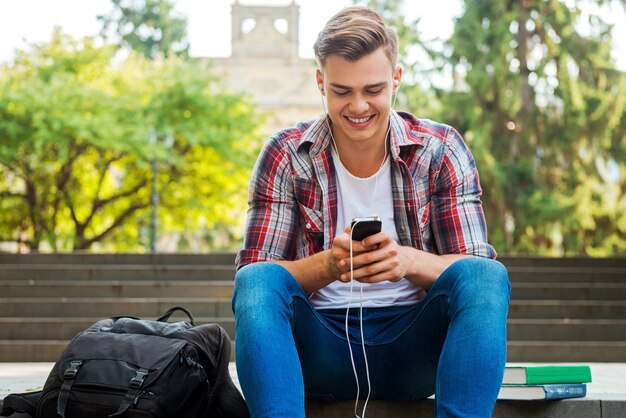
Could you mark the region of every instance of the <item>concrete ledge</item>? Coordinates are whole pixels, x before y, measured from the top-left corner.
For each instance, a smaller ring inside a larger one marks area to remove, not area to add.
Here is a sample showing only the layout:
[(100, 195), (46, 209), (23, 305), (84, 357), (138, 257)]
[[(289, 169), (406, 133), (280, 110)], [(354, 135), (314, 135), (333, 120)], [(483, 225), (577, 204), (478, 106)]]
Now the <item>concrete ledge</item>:
[[(626, 400), (615, 400), (582, 398), (557, 401), (498, 401), (495, 408), (492, 418), (621, 418), (626, 417)], [(393, 418), (435, 417), (435, 401), (431, 399), (407, 402), (369, 401), (366, 414), (370, 418)], [(306, 401), (306, 416), (310, 418), (344, 418), (354, 415), (354, 402), (350, 401), (333, 402), (329, 401)], [(29, 418), (24, 414), (13, 414), (10, 418)], [(359, 406), (359, 412), (362, 410), (362, 401)]]
[[(503, 400), (497, 401), (492, 418), (624, 418), (626, 414), (626, 399), (612, 401), (602, 399), (580, 398), (555, 401), (519, 401)], [(432, 398), (418, 401), (405, 402), (369, 401), (365, 416), (372, 418), (392, 418), (435, 417), (435, 402)], [(307, 401), (306, 407), (307, 417), (312, 418), (341, 418), (354, 415), (354, 402), (350, 401), (333, 402), (323, 401)], [(360, 414), (364, 402), (360, 402), (358, 411)]]
[[(588, 395), (584, 398), (551, 401), (523, 401), (501, 400), (497, 402), (492, 418), (626, 418), (626, 363), (589, 363), (592, 370), (593, 382), (587, 385)], [(17, 393), (40, 389), (54, 363), (0, 363), (0, 400), (10, 393)], [(431, 398), (408, 402), (369, 401), (365, 416), (373, 418), (435, 417), (435, 400)], [(308, 400), (306, 404), (307, 417), (318, 418), (341, 418), (354, 416), (354, 401), (320, 401)], [(230, 362), (229, 371), (236, 385), (239, 386), (235, 364)], [(26, 416), (15, 414), (10, 418), (26, 418)], [(358, 411), (361, 412), (363, 405), (361, 400)], [(509, 365), (520, 365), (520, 363), (509, 363)]]

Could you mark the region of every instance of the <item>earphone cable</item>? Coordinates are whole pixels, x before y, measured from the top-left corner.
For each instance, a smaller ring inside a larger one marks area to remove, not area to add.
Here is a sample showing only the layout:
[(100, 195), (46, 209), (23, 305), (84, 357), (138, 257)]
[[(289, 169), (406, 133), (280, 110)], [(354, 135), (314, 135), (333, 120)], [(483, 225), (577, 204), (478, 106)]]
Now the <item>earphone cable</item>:
[[(366, 371), (366, 375), (368, 387), (368, 393), (362, 411), (362, 416), (358, 416), (358, 405), (360, 394), (360, 384), (350, 340), (349, 329), (349, 312), (351, 304), (354, 284), (353, 273), (354, 273), (353, 262), (353, 247), (352, 232), (358, 221), (351, 227), (350, 236), (350, 286), (345, 319), (345, 327), (346, 335), (351, 361), (351, 363), (357, 387), (357, 394), (355, 402), (354, 413), (357, 418), (365, 418), (365, 414), (367, 406), (371, 393), (371, 384), (369, 368), (365, 345), (363, 322), (363, 283), (360, 283), (360, 295), (359, 324), (361, 341)], [(329, 121), (329, 116), (324, 101), (323, 97), (321, 97), (323, 107), (325, 114), (325, 120), (332, 142), (332, 144), (339, 158), (339, 152)], [(384, 164), (387, 157), (387, 144), (385, 144), (383, 160), (379, 169), (376, 174), (376, 178), (374, 196), (375, 196), (378, 184), (378, 175)], [(391, 116), (385, 137), (385, 141), (388, 138), (391, 128)], [(390, 110), (393, 108), (397, 97), (397, 90), (393, 99)], [(339, 175), (339, 181), (344, 188), (341, 176)], [(358, 210), (354, 208), (358, 215)]]
[[(345, 327), (346, 337), (348, 345), (353, 373), (354, 374), (357, 388), (357, 392), (354, 409), (355, 417), (360, 418), (358, 414), (358, 403), (360, 395), (360, 385), (351, 344), (350, 340), (349, 329), (349, 314), (354, 284), (353, 277), (353, 253), (352, 234), (351, 230), (350, 237), (350, 285), (348, 301), (348, 305), (346, 309), (345, 322)], [(361, 328), (361, 334), (362, 332), (362, 326)]]

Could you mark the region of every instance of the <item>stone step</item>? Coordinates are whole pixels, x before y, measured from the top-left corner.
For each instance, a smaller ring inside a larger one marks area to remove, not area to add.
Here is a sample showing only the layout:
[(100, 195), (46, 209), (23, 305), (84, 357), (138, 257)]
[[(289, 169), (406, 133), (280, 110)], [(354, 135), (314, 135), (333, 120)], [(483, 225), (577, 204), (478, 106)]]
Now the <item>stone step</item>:
[[(184, 281), (193, 280), (233, 280), (235, 273), (234, 265), (224, 264), (202, 265), (171, 264), (167, 265), (161, 264), (38, 264), (27, 265), (23, 264), (3, 264), (0, 270), (0, 280), (121, 280), (180, 280)], [(620, 267), (603, 267), (599, 268), (589, 267), (510, 267), (509, 272), (509, 277), (512, 283), (560, 282), (567, 283), (577, 282), (602, 283), (626, 283), (626, 268)]]
[[(538, 400), (530, 401), (498, 400), (490, 418), (626, 418), (626, 401), (621, 395), (619, 399), (605, 398), (600, 399), (588, 397), (555, 401), (544, 401)], [(397, 418), (436, 417), (435, 399), (428, 399), (400, 402), (373, 400), (369, 401), (366, 411), (368, 418)], [(332, 401), (306, 400), (306, 418), (343, 418), (355, 415), (354, 409), (355, 405), (354, 401)], [(363, 409), (363, 402), (360, 402), (359, 411)]]
[(61, 340), (0, 340), (0, 362), (54, 362), (58, 359), (70, 340), (68, 338)]
[(585, 363), (594, 362), (608, 362), (617, 363), (626, 362), (626, 341), (557, 341), (553, 340), (539, 341), (516, 341), (512, 340), (507, 342), (507, 361), (524, 362), (581, 362)]
[[(509, 340), (548, 340), (571, 341), (626, 341), (626, 320), (570, 320), (556, 319), (552, 320), (540, 319), (509, 319), (507, 328)], [(90, 326), (101, 318), (47, 317), (9, 317), (0, 319), (0, 340), (12, 340), (69, 339)], [(196, 317), (196, 324), (217, 323), (224, 328), (232, 339), (235, 335), (235, 322), (233, 317)], [(182, 317), (178, 317), (174, 320), (182, 320)]]
[(510, 304), (508, 317), (512, 319), (558, 319), (562, 318), (577, 319), (626, 319), (626, 301), (576, 301), (570, 300), (566, 301), (556, 300), (511, 300)]
[[(221, 317), (232, 317), (231, 298), (185, 298), (181, 297), (163, 298), (74, 298), (54, 297), (52, 298), (0, 298), (0, 317), (57, 317), (61, 316), (76, 317), (107, 317), (113, 315), (128, 315), (146, 318), (157, 317), (171, 306), (181, 305), (186, 307), (198, 316)], [(508, 318), (515, 319), (626, 319), (626, 301), (607, 301), (511, 300)]]
[[(68, 340), (87, 328), (102, 318), (81, 318), (37, 317), (33, 318), (15, 317), (0, 318), (0, 340), (53, 340), (57, 339)], [(195, 320), (196, 325), (211, 323), (216, 323), (223, 327), (232, 340), (235, 335), (235, 322), (233, 317), (196, 317)], [(174, 321), (187, 319), (180, 316), (176, 316)]]
[(99, 317), (103, 318), (115, 315), (133, 316), (152, 319), (158, 317), (170, 307), (179, 305), (187, 308), (197, 317), (232, 317), (231, 298), (0, 298), (0, 317)]
[(626, 282), (618, 283), (551, 283), (541, 282), (535, 283), (513, 282), (511, 292), (511, 299), (527, 299), (550, 300), (607, 300), (622, 301), (626, 300)]
[[(626, 341), (587, 341), (583, 342), (573, 341), (507, 341), (507, 361), (512, 362), (582, 362), (586, 363), (593, 362), (626, 362)], [(0, 340), (0, 362), (52, 362), (57, 360), (70, 340)], [(233, 356), (235, 351), (233, 346)]]
[(583, 282), (592, 283), (626, 283), (626, 268), (622, 267), (524, 267), (511, 267), (507, 269), (509, 273), (509, 278), (512, 284), (521, 283), (554, 282), (552, 283), (579, 283)]
[[(613, 418), (624, 418), (626, 414), (626, 400), (601, 399), (586, 397), (584, 398), (563, 400), (558, 402), (498, 400), (496, 404), (491, 418)], [(403, 402), (397, 402), (377, 400), (369, 400), (366, 412), (368, 418), (399, 418), (434, 417), (436, 413), (434, 399), (426, 399)], [(343, 418), (354, 415), (354, 401), (343, 401), (335, 402), (306, 400), (306, 417), (311, 418)], [(27, 414), (14, 414), (9, 418), (28, 418)]]
[(626, 319), (615, 319), (611, 320), (607, 319), (594, 320), (584, 319), (509, 319), (507, 322), (507, 334), (508, 340), (536, 340), (541, 341), (545, 340), (564, 341), (626, 341)]
[[(0, 264), (67, 264), (71, 263), (88, 264), (169, 264), (192, 265), (220, 264), (233, 265), (236, 256), (235, 252), (183, 253), (126, 254), (122, 253), (108, 254), (100, 254), (73, 252), (75, 253), (41, 254), (43, 253), (13, 254), (0, 253)], [(626, 268), (626, 257), (621, 256), (601, 258), (596, 258), (580, 256), (575, 257), (508, 256), (504, 255), (498, 258), (506, 267), (563, 267), (588, 268), (619, 267)]]
[[(203, 281), (195, 280), (175, 281), (163, 280), (130, 280), (126, 281), (114, 280), (61, 280), (57, 281), (45, 280), (0, 280), (0, 295), (5, 298), (16, 297), (169, 297), (232, 297), (233, 280), (211, 280)], [(626, 300), (626, 283), (516, 283), (512, 285), (511, 299), (566, 300)]]
[(619, 267), (626, 268), (626, 257), (622, 256), (596, 258), (581, 256), (569, 257), (571, 256), (557, 257), (525, 256), (502, 256), (497, 259), (508, 267), (564, 267), (587, 268)]
[(188, 253), (151, 253), (147, 254), (127, 253), (96, 254), (87, 252), (85, 253), (75, 252), (73, 253), (61, 253), (45, 254), (41, 253), (13, 254), (0, 253), (0, 265), (5, 264), (23, 264), (27, 265), (40, 264), (47, 264), (51, 265), (58, 264), (100, 264), (104, 265), (123, 264), (131, 264), (166, 265), (174, 264), (179, 265), (234, 265), (236, 253), (230, 252)]
[[(58, 359), (71, 339), (55, 339), (53, 340), (0, 340), (0, 363), (7, 362), (54, 362)], [(234, 361), (234, 342), (231, 353), (231, 361)]]
[(161, 281), (147, 280), (117, 281), (62, 280), (58, 281), (42, 280), (1, 280), (0, 285), (0, 295), (5, 298), (42, 297), (103, 297), (107, 298), (118, 297), (122, 298), (131, 297), (196, 297), (231, 298), (233, 293), (233, 280), (195, 281)]
[[(141, 317), (156, 317), (171, 306), (183, 305), (199, 316), (232, 316), (230, 298), (190, 298), (186, 297), (146, 298), (72, 298), (54, 297), (52, 298), (0, 298), (0, 317), (83, 317), (106, 317), (112, 315), (129, 315)], [(550, 300), (512, 300), (509, 309), (509, 319), (626, 319), (626, 301), (584, 301), (572, 300), (568, 301)]]
[[(595, 363), (590, 365), (594, 382), (587, 386), (588, 392), (586, 397), (559, 401), (558, 402), (497, 400), (492, 418), (610, 418), (624, 418), (626, 414), (626, 400), (623, 381), (619, 376), (624, 373), (624, 365), (612, 363)], [(50, 361), (38, 363), (7, 363), (0, 366), (0, 377), (4, 377), (3, 386), (0, 390), (0, 406), (3, 397), (10, 393), (41, 389), (53, 365)], [(404, 402), (397, 402), (370, 400), (366, 411), (369, 418), (378, 418), (431, 417), (435, 416), (435, 402), (432, 397), (428, 399)], [(341, 418), (354, 415), (354, 401), (333, 402), (308, 400), (306, 404), (306, 417)], [(240, 387), (235, 365), (232, 361), (228, 368), (236, 386)], [(10, 418), (29, 418), (23, 414), (13, 414)], [(359, 403), (361, 409), (364, 402)], [(518, 363), (508, 363), (513, 366)]]
[(34, 265), (4, 264), (0, 270), (0, 280), (13, 280), (17, 279), (30, 280), (117, 280), (121, 281), (132, 280), (180, 280), (184, 281), (193, 280), (234, 280), (235, 267), (231, 265), (132, 265), (67, 264), (49, 265), (44, 264)]

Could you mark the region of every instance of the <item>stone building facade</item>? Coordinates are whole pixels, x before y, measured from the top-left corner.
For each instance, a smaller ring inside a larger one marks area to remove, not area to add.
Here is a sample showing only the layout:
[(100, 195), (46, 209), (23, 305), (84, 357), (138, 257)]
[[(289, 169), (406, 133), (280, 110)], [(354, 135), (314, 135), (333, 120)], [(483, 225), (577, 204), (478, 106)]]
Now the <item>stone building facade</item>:
[(293, 126), (296, 122), (313, 118), (323, 113), (320, 95), (315, 82), (316, 60), (300, 58), (298, 54), (299, 38), (298, 34), (299, 20), (299, 7), (294, 1), (286, 6), (257, 6), (243, 5), (236, 0), (232, 7), (232, 55), (226, 58), (209, 58), (228, 87), (237, 92), (249, 92), (261, 109), (270, 115), (266, 128), (266, 134), (286, 127)]

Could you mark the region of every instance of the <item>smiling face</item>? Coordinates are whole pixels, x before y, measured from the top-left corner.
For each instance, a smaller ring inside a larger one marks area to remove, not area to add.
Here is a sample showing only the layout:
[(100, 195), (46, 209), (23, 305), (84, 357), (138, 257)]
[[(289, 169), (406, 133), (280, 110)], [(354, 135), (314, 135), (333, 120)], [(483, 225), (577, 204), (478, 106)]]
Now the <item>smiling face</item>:
[(393, 81), (401, 78), (401, 67), (393, 68), (390, 60), (382, 47), (355, 61), (349, 61), (339, 55), (333, 55), (326, 57), (322, 69), (317, 71), (317, 84), (323, 84), (323, 94), (326, 101), (328, 114), (332, 122), (332, 130), (338, 148), (355, 147), (359, 150), (370, 146), (374, 147), (384, 141), (389, 123), (389, 119), (392, 97), (395, 87)]

